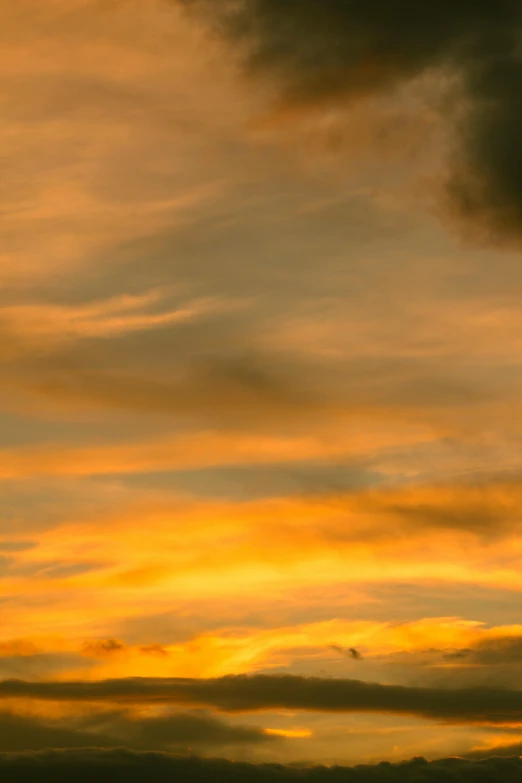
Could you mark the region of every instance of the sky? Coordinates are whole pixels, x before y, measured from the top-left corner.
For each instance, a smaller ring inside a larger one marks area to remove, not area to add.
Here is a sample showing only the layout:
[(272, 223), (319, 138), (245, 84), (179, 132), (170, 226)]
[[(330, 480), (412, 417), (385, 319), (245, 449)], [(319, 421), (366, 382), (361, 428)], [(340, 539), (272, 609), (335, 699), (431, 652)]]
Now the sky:
[[(430, 0), (422, 5), (406, 0), (36, 0), (0, 3), (1, 62), (0, 315), (0, 766), (16, 763), (1, 754), (21, 751), (20, 764), (68, 764), (77, 757), (94, 765), (189, 764), (160, 753), (252, 764), (368, 765), (424, 757), (429, 780), (444, 780), (459, 763), (464, 781), (487, 768), (496, 780), (518, 779), (519, 768), (491, 757), (522, 756), (522, 310), (522, 154), (522, 12), (516, 0)], [(400, 772), (417, 780), (417, 761)]]

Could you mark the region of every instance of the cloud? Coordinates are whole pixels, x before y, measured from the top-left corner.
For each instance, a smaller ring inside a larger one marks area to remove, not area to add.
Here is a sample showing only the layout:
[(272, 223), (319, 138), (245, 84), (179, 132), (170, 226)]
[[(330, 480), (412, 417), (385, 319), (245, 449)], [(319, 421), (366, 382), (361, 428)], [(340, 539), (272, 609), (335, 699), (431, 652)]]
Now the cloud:
[(459, 97), (452, 107), (445, 105), (445, 113), (459, 136), (447, 192), (452, 209), (498, 239), (522, 239), (522, 164), (519, 141), (522, 134), (522, 99), (519, 87), (522, 76), (522, 59), (519, 43), (522, 26), (522, 10), (518, 0), (509, 0), (453, 3), (449, 0), (440, 0), (416, 5), (406, 0), (357, 2), (353, 0), (302, 0), (282, 3), (277, 0), (220, 0), (182, 0), (183, 4), (202, 8), (217, 20), (218, 27), (237, 48), (249, 75), (264, 76), (277, 85), (281, 104), (287, 107), (317, 107), (333, 100), (354, 103), (367, 96), (385, 92), (432, 71), (458, 76)]
[(208, 299), (186, 302), (176, 307), (164, 305), (158, 310), (166, 293), (153, 290), (141, 295), (133, 296), (122, 295), (103, 300), (70, 306), (49, 303), (11, 304), (0, 307), (0, 323), (8, 335), (26, 345), (28, 350), (41, 349), (53, 344), (84, 339), (99, 339), (119, 336), (127, 333), (185, 323), (218, 308), (217, 302)]
[[(354, 426), (347, 438), (344, 432), (338, 435), (274, 436), (253, 433), (204, 431), (182, 436), (98, 446), (83, 445), (72, 447), (56, 443), (48, 445), (0, 449), (0, 479), (27, 478), (44, 475), (65, 477), (119, 474), (147, 474), (170, 471), (193, 471), (208, 468), (236, 467), (246, 472), (256, 466), (265, 471), (260, 477), (264, 483), (273, 463), (277, 477), (283, 472), (282, 463), (288, 463), (289, 478), (308, 486), (314, 479), (313, 472), (335, 473), (335, 457), (339, 460), (338, 472), (347, 469), (346, 462), (362, 455), (367, 459), (369, 454), (397, 443), (398, 438), (403, 443), (427, 440), (430, 436), (420, 430), (413, 433), (386, 433), (354, 439)], [(0, 552), (21, 552), (31, 548), (34, 544), (22, 542), (0, 542)]]
[(342, 645), (337, 644), (330, 645), (330, 649), (339, 653), (354, 660), (362, 660), (362, 655), (357, 649), (352, 647), (348, 648), (342, 646)]
[(418, 482), (405, 483), (396, 487), (373, 489), (346, 497), (342, 501), (356, 513), (364, 515), (367, 527), (376, 536), (379, 530), (386, 535), (391, 524), (411, 536), (420, 531), (438, 531), (440, 535), (449, 532), (473, 535), (480, 539), (493, 540), (516, 533), (519, 527), (519, 487), (507, 472), (505, 476), (481, 473), (456, 478), (452, 481), (439, 481), (429, 485)]
[(500, 758), (505, 758), (522, 757), (522, 741), (503, 744), (496, 744), (475, 749), (465, 754), (466, 758), (473, 759)]
[(106, 748), (124, 745), (131, 748), (147, 750), (186, 750), (192, 746), (205, 747), (217, 747), (277, 742), (276, 736), (256, 727), (236, 725), (205, 713), (186, 713), (168, 712), (158, 716), (151, 716), (127, 713), (121, 710), (56, 717), (18, 714), (10, 711), (0, 711), (0, 752), (38, 750), (57, 748), (102, 747)]
[(17, 656), (24, 657), (37, 655), (39, 651), (38, 647), (32, 641), (24, 639), (14, 639), (0, 642), (0, 657), (6, 657)]
[(111, 639), (94, 640), (85, 642), (82, 648), (82, 653), (87, 656), (98, 658), (113, 655), (113, 654), (122, 652), (126, 649), (126, 645), (119, 640), (110, 638)]
[(45, 721), (33, 717), (19, 715), (9, 712), (0, 712), (0, 752), (14, 752), (30, 750), (45, 750), (51, 748), (68, 748), (91, 747), (95, 745), (99, 747), (114, 747), (115, 741), (107, 741), (103, 736), (76, 729), (71, 729), (66, 720), (62, 722), (49, 720)]
[(79, 783), (92, 780), (93, 775), (101, 783), (122, 779), (130, 782), (146, 780), (152, 783), (172, 779), (199, 781), (224, 780), (241, 783), (246, 780), (264, 783), (274, 780), (295, 780), (328, 782), (338, 780), (340, 776), (352, 783), (391, 783), (398, 780), (415, 783), (422, 779), (440, 783), (458, 781), (473, 783), (486, 780), (494, 780), (501, 783), (519, 780), (522, 773), (522, 760), (518, 758), (504, 759), (497, 758), (480, 761), (452, 758), (428, 762), (422, 757), (400, 764), (385, 762), (375, 766), (339, 767), (295, 767), (276, 764), (256, 765), (215, 759), (181, 758), (159, 753), (138, 753), (124, 749), (105, 750), (92, 748), (83, 750), (50, 751), (20, 754), (4, 754), (0, 756), (0, 770), (7, 776), (15, 776), (22, 783), (75, 780)]
[(185, 745), (221, 746), (270, 742), (276, 736), (255, 727), (231, 724), (211, 715), (196, 713), (168, 713), (157, 717), (133, 718), (124, 715), (119, 721), (115, 721), (111, 729), (125, 743), (135, 747), (159, 749)]
[[(304, 416), (312, 416), (314, 422), (340, 420), (352, 421), (371, 412), (390, 423), (416, 410), (432, 418), (435, 410), (447, 417), (455, 409), (471, 410), (490, 401), (493, 383), (477, 360), (458, 363), (452, 358), (443, 368), (429, 357), (419, 357), (409, 361), (400, 356), (348, 356), (336, 362), (319, 357), (290, 353), (285, 347), (266, 350), (259, 346), (262, 324), (254, 328), (237, 320), (226, 319), (226, 323), (206, 321), (196, 335), (191, 329), (141, 332), (132, 338), (90, 343), (79, 354), (75, 347), (61, 347), (49, 354), (20, 358), (10, 364), (5, 382), (8, 391), (44, 405), (53, 411), (118, 410), (183, 417), (207, 428), (226, 425), (271, 428), (289, 427)], [(506, 373), (501, 382), (501, 392), (512, 395), (517, 376)], [(219, 334), (222, 342), (219, 346), (214, 341)], [(176, 354), (176, 364), (169, 361)]]
[(445, 658), (450, 661), (459, 661), (469, 665), (488, 666), (505, 666), (511, 664), (519, 665), (522, 664), (522, 638), (519, 634), (509, 636), (501, 636), (494, 638), (479, 640), (474, 646), (461, 649), (453, 650), (445, 654)]
[(457, 723), (512, 723), (522, 721), (522, 691), (518, 690), (481, 687), (440, 689), (381, 684), (356, 680), (326, 679), (315, 677), (259, 675), (250, 676), (238, 675), (211, 679), (167, 678), (127, 678), (99, 681), (30, 682), (18, 680), (5, 680), (0, 683), (0, 699), (22, 698), (63, 702), (176, 705), (212, 707), (225, 712), (244, 712), (277, 709), (288, 709), (340, 713), (389, 713), (399, 715), (413, 715), (428, 719)]

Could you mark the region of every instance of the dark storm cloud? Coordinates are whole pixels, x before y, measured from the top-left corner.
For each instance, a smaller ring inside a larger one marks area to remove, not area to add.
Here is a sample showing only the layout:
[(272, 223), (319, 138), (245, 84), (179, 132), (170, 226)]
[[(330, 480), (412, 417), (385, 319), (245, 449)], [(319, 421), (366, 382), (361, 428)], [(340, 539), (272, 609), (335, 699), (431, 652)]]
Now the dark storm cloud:
[(258, 675), (254, 676), (239, 675), (212, 679), (158, 678), (126, 678), (93, 682), (72, 681), (62, 682), (30, 682), (18, 680), (0, 681), (0, 699), (27, 698), (56, 701), (96, 703), (186, 705), (211, 707), (226, 712), (242, 712), (283, 709), (347, 713), (386, 713), (415, 716), (454, 723), (510, 723), (522, 720), (522, 690), (479, 687), (445, 689), (388, 685), (356, 680), (324, 679), (315, 677)]
[(504, 759), (497, 758), (478, 761), (453, 758), (429, 762), (422, 758), (417, 758), (409, 762), (394, 764), (387, 762), (374, 766), (340, 767), (313, 767), (303, 768), (270, 764), (257, 765), (213, 759), (181, 758), (158, 753), (137, 753), (123, 749), (105, 750), (92, 749), (21, 754), (4, 754), (0, 756), (0, 770), (7, 778), (25, 783), (49, 783), (67, 783), (71, 780), (81, 783), (95, 779), (101, 783), (122, 779), (131, 783), (146, 781), (150, 783), (169, 780), (189, 780), (194, 782), (225, 781), (229, 783), (244, 783), (248, 780), (264, 783), (300, 780), (315, 783), (344, 780), (360, 783), (401, 783), (413, 782), (438, 783), (461, 781), (465, 783), (485, 782), (506, 783), (520, 781), (522, 774), (522, 760), (518, 758)]
[(507, 239), (522, 237), (522, 155), (520, 141), (522, 134), (522, 59), (521, 55), (522, 7), (518, 0), (441, 0), (418, 3), (413, 0), (295, 0), (241, 0), (234, 2), (227, 0), (180, 0), (186, 5), (200, 7), (217, 19), (219, 27), (242, 52), (248, 73), (270, 77), (279, 85), (283, 105), (319, 104), (326, 99), (356, 100), (363, 96), (391, 89), (398, 84), (437, 69), (457, 74), (463, 91), (451, 117), (459, 139), (448, 189), (451, 205), (463, 217), (470, 218), (485, 231)]

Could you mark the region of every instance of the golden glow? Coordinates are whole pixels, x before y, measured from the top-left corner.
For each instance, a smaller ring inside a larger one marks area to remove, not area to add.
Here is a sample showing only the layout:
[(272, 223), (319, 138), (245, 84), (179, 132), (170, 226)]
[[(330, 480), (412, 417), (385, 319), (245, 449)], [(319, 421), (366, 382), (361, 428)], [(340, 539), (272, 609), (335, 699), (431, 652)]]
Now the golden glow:
[[(53, 680), (135, 677), (208, 677), (265, 672), (450, 688), (488, 683), (500, 688), (518, 682), (522, 572), (520, 445), (522, 437), (520, 259), (494, 251), (476, 252), (453, 241), (424, 208), (445, 177), (446, 132), (439, 98), (449, 76), (431, 72), (360, 102), (330, 95), (323, 101), (274, 101), (275, 82), (249, 81), (232, 49), (180, 3), (160, 0), (21, 0), (0, 5), (2, 57), (0, 320), (0, 679)], [(255, 741), (209, 748), (258, 760), (348, 760), (457, 752), (489, 744), (486, 725), (453, 727), (372, 716), (299, 715), (282, 712), (262, 715)], [(89, 725), (87, 707), (19, 702), (1, 704), (21, 716)], [(190, 716), (213, 729), (224, 715), (210, 711)], [(179, 716), (160, 711), (152, 717), (176, 721)], [(377, 59), (363, 66), (372, 76)], [(508, 732), (494, 741), (510, 744)]]
[[(245, 674), (290, 666), (295, 660), (328, 666), (344, 663), (350, 659), (349, 649), (358, 649), (361, 661), (352, 660), (351, 676), (365, 674), (364, 667), (388, 657), (400, 654), (421, 658), (430, 650), (432, 655), (429, 665), (433, 668), (448, 667), (473, 668), (473, 661), (439, 661), (448, 652), (477, 648), (509, 640), (522, 642), (522, 625), (487, 627), (480, 623), (454, 618), (433, 618), (402, 624), (385, 623), (332, 621), (251, 631), (235, 626), (193, 635), (181, 643), (150, 646), (139, 644), (133, 645), (119, 639), (93, 637), (94, 626), (92, 621), (83, 623), (83, 637), (42, 637), (0, 642), (0, 656), (64, 653), (75, 653), (84, 657), (74, 670), (70, 668), (64, 676), (76, 679), (80, 677), (102, 679), (123, 676), (155, 676), (216, 677), (232, 674)], [(82, 628), (79, 619), (76, 633)]]
[(283, 737), (286, 738), (307, 738), (312, 736), (312, 731), (305, 729), (266, 729), (265, 732), (270, 735)]

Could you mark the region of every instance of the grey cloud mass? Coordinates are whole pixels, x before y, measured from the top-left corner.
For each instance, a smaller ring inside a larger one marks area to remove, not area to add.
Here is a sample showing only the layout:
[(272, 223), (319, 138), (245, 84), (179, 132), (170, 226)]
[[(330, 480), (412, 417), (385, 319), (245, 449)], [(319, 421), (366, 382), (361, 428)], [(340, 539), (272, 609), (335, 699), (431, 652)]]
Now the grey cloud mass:
[(448, 652), (445, 657), (449, 660), (455, 660), (476, 666), (499, 666), (503, 667), (514, 664), (518, 665), (522, 664), (522, 639), (517, 636), (504, 636), (494, 639), (481, 641), (473, 647)]
[(0, 755), (0, 772), (21, 783), (64, 783), (73, 779), (79, 783), (92, 780), (93, 776), (101, 783), (122, 779), (130, 783), (175, 780), (206, 781), (227, 781), (231, 783), (243, 783), (247, 780), (268, 783), (273, 780), (282, 781), (304, 780), (316, 783), (343, 780), (359, 783), (421, 783), (459, 782), (464, 783), (506, 783), (520, 781), (522, 774), (522, 760), (518, 758), (501, 759), (496, 758), (479, 761), (451, 758), (429, 762), (420, 757), (406, 763), (394, 764), (387, 762), (374, 766), (338, 767), (296, 767), (273, 764), (258, 765), (213, 759), (181, 758), (159, 753), (137, 753), (124, 749), (103, 750), (93, 749)]
[(96, 703), (186, 705), (212, 707), (225, 712), (250, 712), (274, 709), (292, 709), (338, 713), (389, 713), (397, 715), (410, 715), (452, 723), (512, 723), (522, 720), (522, 690), (480, 687), (445, 689), (382, 684), (357, 680), (281, 675), (238, 675), (211, 679), (165, 678), (126, 678), (93, 682), (72, 681), (56, 682), (30, 682), (18, 680), (5, 680), (0, 683), (0, 699), (26, 698), (53, 701)]
[(372, 0), (362, 3), (352, 0), (243, 0), (239, 2), (198, 0), (181, 0), (187, 5), (201, 7), (218, 21), (218, 27), (242, 53), (248, 73), (267, 77), (277, 83), (283, 105), (312, 106), (333, 99), (355, 101), (367, 95), (374, 95), (430, 72), (439, 72), (459, 84), (459, 98), (448, 116), (458, 139), (446, 193), (453, 209), (479, 227), (485, 238), (520, 240), (522, 233), (522, 158), (519, 141), (522, 134), (521, 50), (522, 8), (518, 0), (469, 0), (417, 3), (412, 0)]
[(45, 750), (49, 748), (114, 747), (121, 745), (138, 750), (159, 750), (184, 752), (195, 745), (201, 750), (209, 748), (227, 748), (264, 743), (276, 744), (282, 740), (255, 727), (235, 725), (211, 715), (201, 712), (187, 712), (181, 713), (169, 711), (157, 716), (147, 716), (131, 714), (120, 709), (77, 716), (62, 717), (21, 715), (7, 711), (0, 712), (0, 752)]

